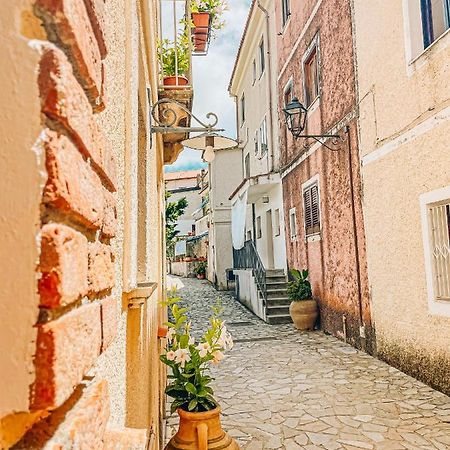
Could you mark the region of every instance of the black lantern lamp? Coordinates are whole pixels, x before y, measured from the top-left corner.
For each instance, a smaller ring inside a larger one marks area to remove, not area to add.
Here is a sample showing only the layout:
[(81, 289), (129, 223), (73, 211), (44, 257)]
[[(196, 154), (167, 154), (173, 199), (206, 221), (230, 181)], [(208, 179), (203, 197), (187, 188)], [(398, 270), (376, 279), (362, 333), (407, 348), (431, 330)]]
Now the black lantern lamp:
[(283, 110), (285, 117), (285, 121), (288, 128), (295, 138), (297, 139), (305, 129), (307, 114), (307, 109), (299, 101), (297, 97), (294, 97), (291, 101)]
[(336, 150), (320, 140), (325, 139), (332, 138), (331, 143), (333, 146), (337, 146), (342, 138), (340, 135), (336, 134), (310, 135), (302, 134), (306, 127), (307, 114), (308, 110), (298, 99), (297, 97), (293, 97), (291, 101), (283, 110), (287, 127), (295, 139), (302, 138), (306, 139), (311, 138), (318, 142), (330, 150)]

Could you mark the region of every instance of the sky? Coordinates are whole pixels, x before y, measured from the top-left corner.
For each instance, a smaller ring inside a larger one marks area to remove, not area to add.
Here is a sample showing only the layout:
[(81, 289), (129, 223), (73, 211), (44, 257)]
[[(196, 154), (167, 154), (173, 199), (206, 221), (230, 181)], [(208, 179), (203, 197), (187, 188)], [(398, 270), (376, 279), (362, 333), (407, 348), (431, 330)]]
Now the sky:
[[(229, 10), (224, 13), (225, 27), (217, 32), (217, 37), (211, 41), (207, 56), (193, 56), (194, 99), (193, 112), (200, 120), (205, 119), (205, 115), (209, 112), (215, 112), (219, 118), (218, 128), (225, 128), (223, 134), (228, 137), (236, 138), (235, 116), (235, 109), (234, 100), (228, 95), (228, 86), (236, 55), (247, 16), (250, 3), (250, 0), (228, 0)], [(191, 170), (206, 166), (201, 160), (201, 152), (189, 149), (184, 149), (174, 164), (166, 167), (166, 171)]]

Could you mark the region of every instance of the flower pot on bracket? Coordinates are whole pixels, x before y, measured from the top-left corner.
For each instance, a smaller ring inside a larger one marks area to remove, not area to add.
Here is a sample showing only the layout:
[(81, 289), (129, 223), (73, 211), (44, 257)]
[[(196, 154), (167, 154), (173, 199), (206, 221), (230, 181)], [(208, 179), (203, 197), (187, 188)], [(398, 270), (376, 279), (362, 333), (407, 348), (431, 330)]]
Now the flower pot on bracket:
[(191, 14), (194, 26), (192, 31), (192, 35), (194, 48), (194, 52), (199, 53), (205, 52), (209, 40), (210, 28), (210, 12), (196, 12)]
[(212, 410), (204, 412), (188, 412), (181, 409), (177, 410), (180, 418), (179, 429), (166, 446), (164, 450), (239, 450), (239, 447), (235, 440), (222, 430), (220, 419), (220, 408), (218, 407)]

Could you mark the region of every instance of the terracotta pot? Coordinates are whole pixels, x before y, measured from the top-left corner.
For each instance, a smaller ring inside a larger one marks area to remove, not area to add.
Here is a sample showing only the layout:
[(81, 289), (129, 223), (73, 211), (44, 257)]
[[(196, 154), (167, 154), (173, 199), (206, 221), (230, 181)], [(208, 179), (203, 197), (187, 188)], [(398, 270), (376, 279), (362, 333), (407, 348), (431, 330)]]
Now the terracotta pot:
[(239, 447), (235, 440), (222, 430), (220, 419), (220, 408), (218, 407), (210, 411), (198, 413), (187, 412), (183, 410), (179, 409), (177, 411), (180, 417), (179, 429), (166, 446), (165, 450), (217, 450), (221, 449), (232, 450), (238, 450)]
[(163, 82), (164, 86), (181, 86), (188, 85), (189, 81), (186, 77), (182, 76), (178, 76), (178, 85), (177, 82), (177, 77), (175, 76), (168, 76), (164, 77)]
[(197, 274), (197, 278), (200, 279), (205, 279), (205, 274)]
[(292, 301), (289, 308), (290, 315), (293, 321), (296, 328), (303, 331), (309, 330), (313, 330), (318, 316), (319, 315), (317, 302), (312, 299), (310, 300)]
[(206, 12), (199, 12), (197, 13), (192, 13), (192, 20), (194, 24), (194, 27), (192, 31), (194, 50), (196, 52), (204, 52), (209, 39), (210, 28), (209, 27), (210, 17), (210, 13)]

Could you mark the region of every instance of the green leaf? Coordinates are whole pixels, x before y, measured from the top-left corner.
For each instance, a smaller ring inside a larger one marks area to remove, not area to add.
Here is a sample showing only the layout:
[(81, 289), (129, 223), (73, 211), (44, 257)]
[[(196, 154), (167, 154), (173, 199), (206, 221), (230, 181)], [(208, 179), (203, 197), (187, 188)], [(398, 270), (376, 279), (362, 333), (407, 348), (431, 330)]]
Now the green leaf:
[(188, 405), (188, 409), (189, 411), (193, 411), (196, 407), (198, 403), (197, 399), (195, 398), (191, 400)]
[(191, 383), (189, 381), (185, 386), (186, 391), (190, 393), (191, 394), (195, 395), (197, 394), (197, 390), (195, 386)]

